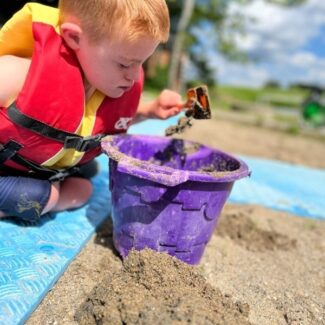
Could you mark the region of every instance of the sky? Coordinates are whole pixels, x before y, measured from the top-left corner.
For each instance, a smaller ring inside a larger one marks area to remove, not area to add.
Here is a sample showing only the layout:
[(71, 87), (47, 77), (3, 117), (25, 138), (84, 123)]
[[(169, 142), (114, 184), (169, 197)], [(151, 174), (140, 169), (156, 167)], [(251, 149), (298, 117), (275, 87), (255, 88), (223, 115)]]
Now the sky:
[(211, 66), (215, 68), (218, 81), (223, 84), (257, 87), (261, 86), (270, 80), (279, 82), (283, 86), (287, 86), (293, 83), (311, 83), (325, 87), (325, 0), (309, 0), (303, 5), (287, 8), (266, 3), (264, 0), (256, 0), (244, 7), (232, 6), (230, 10), (235, 13), (239, 10), (247, 19), (245, 26), (246, 32), (244, 36), (235, 35), (236, 44), (240, 49), (245, 51), (252, 58), (259, 58), (258, 62), (251, 62), (247, 64), (229, 62), (212, 50), (213, 44), (210, 36), (208, 43), (205, 44)]

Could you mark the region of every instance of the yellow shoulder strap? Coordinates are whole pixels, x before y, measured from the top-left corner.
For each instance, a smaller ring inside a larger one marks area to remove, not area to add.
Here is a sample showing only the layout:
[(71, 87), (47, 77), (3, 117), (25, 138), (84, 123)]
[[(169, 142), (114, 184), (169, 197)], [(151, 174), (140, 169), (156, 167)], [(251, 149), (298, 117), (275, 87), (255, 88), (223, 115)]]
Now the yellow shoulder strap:
[(34, 43), (32, 31), (32, 22), (39, 22), (53, 25), (57, 32), (59, 33), (59, 26), (58, 22), (59, 20), (58, 9), (35, 3), (28, 3), (19, 11), (4, 25), (0, 31), (0, 56), (9, 54), (24, 57), (31, 57)]

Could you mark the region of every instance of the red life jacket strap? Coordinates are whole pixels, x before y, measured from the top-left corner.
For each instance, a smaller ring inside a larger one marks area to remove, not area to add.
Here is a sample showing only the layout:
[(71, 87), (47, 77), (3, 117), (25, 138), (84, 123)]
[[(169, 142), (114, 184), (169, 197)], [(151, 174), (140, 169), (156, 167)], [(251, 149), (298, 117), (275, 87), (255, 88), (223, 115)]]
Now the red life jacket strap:
[(106, 136), (105, 134), (99, 134), (92, 136), (83, 137), (76, 134), (64, 131), (53, 127), (49, 125), (39, 121), (21, 112), (14, 102), (7, 109), (8, 115), (12, 122), (22, 127), (29, 129), (29, 130), (46, 137), (57, 141), (63, 143), (65, 149), (75, 149), (80, 152), (85, 152), (89, 150), (93, 149), (99, 146), (102, 138)]

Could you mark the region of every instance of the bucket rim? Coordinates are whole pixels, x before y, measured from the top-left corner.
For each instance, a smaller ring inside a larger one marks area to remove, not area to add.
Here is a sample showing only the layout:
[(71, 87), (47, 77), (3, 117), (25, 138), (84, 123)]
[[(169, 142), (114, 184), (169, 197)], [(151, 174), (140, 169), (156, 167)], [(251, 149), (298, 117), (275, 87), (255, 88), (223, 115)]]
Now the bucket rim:
[[(120, 135), (111, 135), (104, 138), (101, 143), (102, 151), (111, 159), (117, 163), (119, 172), (129, 173), (131, 169), (135, 176), (157, 182), (164, 183), (169, 186), (174, 186), (187, 181), (193, 181), (213, 183), (223, 183), (232, 182), (251, 175), (251, 173), (247, 164), (241, 159), (219, 149), (210, 147), (195, 141), (180, 139), (176, 139), (189, 143), (198, 144), (203, 147), (213, 150), (239, 163), (239, 168), (232, 171), (225, 171), (213, 172), (201, 171), (181, 170), (166, 166), (160, 166), (150, 162), (141, 160), (137, 158), (127, 155), (118, 150), (115, 144), (117, 140), (131, 138), (146, 139), (146, 138), (166, 141), (170, 138), (164, 136), (119, 134)], [(161, 174), (164, 176), (162, 180), (157, 179), (157, 175)]]

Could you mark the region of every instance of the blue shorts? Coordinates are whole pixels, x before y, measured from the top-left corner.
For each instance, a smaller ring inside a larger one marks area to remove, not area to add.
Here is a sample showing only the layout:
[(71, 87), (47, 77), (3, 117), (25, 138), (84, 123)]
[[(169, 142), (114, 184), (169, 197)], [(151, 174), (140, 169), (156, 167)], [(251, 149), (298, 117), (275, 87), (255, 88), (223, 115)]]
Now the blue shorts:
[(47, 180), (43, 180), (17, 176), (0, 176), (0, 211), (4, 212), (7, 216), (14, 217), (24, 220), (34, 222), (40, 219), (41, 214), (49, 200), (51, 189), (51, 183)]

